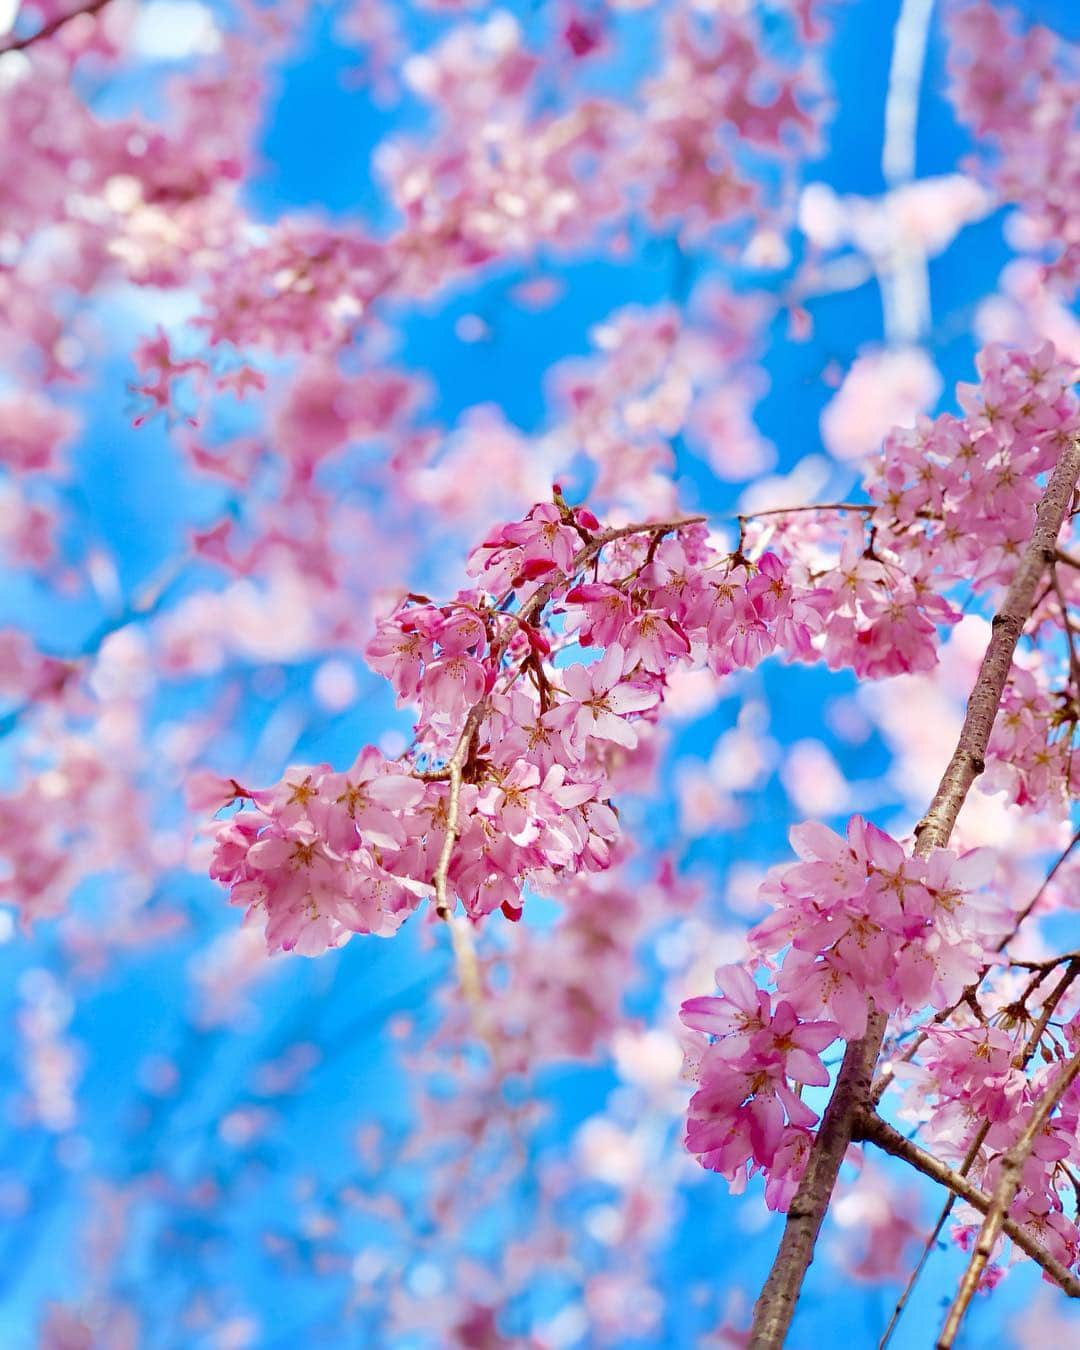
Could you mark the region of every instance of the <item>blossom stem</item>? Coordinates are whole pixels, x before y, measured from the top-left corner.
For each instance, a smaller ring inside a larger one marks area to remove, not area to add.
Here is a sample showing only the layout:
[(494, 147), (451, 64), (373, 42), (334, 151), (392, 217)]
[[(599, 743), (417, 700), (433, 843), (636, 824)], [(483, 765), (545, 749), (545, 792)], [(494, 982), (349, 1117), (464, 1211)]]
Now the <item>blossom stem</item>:
[[(1080, 469), (1080, 438), (1064, 444), (1036, 512), (1036, 524), (993, 622), (991, 636), (967, 705), (959, 738), (929, 808), (915, 830), (915, 855), (923, 857), (948, 844), (957, 816), (975, 779), (984, 770), (986, 749), (1011, 668), (1014, 651), (1030, 615), (1039, 583), (1055, 557), (1058, 534), (1069, 510)], [(790, 1206), (780, 1247), (756, 1305), (749, 1343), (750, 1350), (771, 1350), (784, 1344), (846, 1150), (851, 1141), (855, 1116), (869, 1102), (873, 1073), (884, 1039), (887, 1017), (872, 1010), (863, 1039), (849, 1043), (831, 1100), (826, 1108), (803, 1177)]]
[[(433, 877), (436, 913), (444, 920), (450, 920), (452, 908), (448, 895), (448, 876), (459, 827), (460, 801), (464, 766), (487, 705), (487, 699), (483, 698), (470, 709), (452, 756), (440, 770), (422, 771), (415, 776), (431, 781), (445, 779), (449, 781), (446, 831)], [(571, 570), (575, 572), (612, 541), (639, 534), (667, 534), (704, 521), (701, 515), (666, 521), (640, 523), (604, 530), (575, 555)], [(528, 624), (543, 609), (559, 582), (549, 581), (537, 589), (515, 617), (519, 628)], [(506, 635), (492, 647), (492, 661), (497, 664), (509, 645), (510, 637)]]
[(448, 874), (459, 827), (460, 801), (463, 776), (463, 767), (468, 755), (479, 719), (479, 711), (483, 704), (476, 704), (469, 713), (457, 744), (446, 767), (449, 784), (446, 831), (433, 877), (437, 915), (448, 922), (453, 911), (448, 897)]

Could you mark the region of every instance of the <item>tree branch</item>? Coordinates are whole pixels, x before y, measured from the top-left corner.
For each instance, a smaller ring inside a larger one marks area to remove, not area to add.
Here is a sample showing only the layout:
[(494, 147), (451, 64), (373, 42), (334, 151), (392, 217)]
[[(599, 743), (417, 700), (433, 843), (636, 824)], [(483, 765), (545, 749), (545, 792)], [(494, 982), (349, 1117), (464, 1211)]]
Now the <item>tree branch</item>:
[(1002, 1159), (999, 1177), (970, 1260), (937, 1342), (937, 1350), (951, 1350), (963, 1319), (981, 1279), (999, 1234), (1007, 1222), (1007, 1213), (1019, 1187), (1023, 1165), (1060, 1099), (1080, 1072), (1080, 1051), (1062, 1068), (1035, 1108), (1024, 1130)]
[(928, 811), (916, 829), (916, 854), (923, 856), (947, 844), (960, 809), (976, 777), (984, 770), (986, 749), (1011, 668), (1013, 654), (1031, 612), (1036, 590), (1045, 570), (1054, 558), (1058, 534), (1069, 507), (1080, 470), (1080, 439), (1066, 442), (1037, 510), (1035, 528), (992, 624), (992, 634), (968, 703), (959, 740)]
[(826, 514), (841, 513), (857, 513), (872, 514), (878, 509), (878, 505), (872, 502), (866, 503), (839, 502), (835, 503), (815, 503), (777, 508), (772, 508), (740, 513), (735, 518), (742, 521), (753, 520), (773, 516), (783, 516), (800, 513), (813, 512)]
[(1058, 574), (1056, 562), (1051, 564), (1051, 576), (1053, 588), (1060, 608), (1068, 647), (1070, 677), (1072, 681), (1075, 695), (1080, 698), (1080, 656), (1077, 649), (1077, 634), (1069, 610), (1068, 602)]
[(84, 16), (92, 16), (104, 9), (111, 0), (87, 0), (89, 1), (64, 14), (55, 17), (35, 32), (21, 38), (12, 38), (0, 43), (0, 56), (17, 51), (24, 51), (39, 42), (50, 38), (75, 19)]
[(870, 1012), (865, 1037), (848, 1044), (832, 1097), (822, 1119), (806, 1168), (790, 1207), (779, 1250), (757, 1303), (748, 1346), (752, 1350), (764, 1350), (782, 1346), (787, 1334), (844, 1155), (850, 1143), (855, 1116), (868, 1099), (873, 1069), (884, 1035), (887, 1016), (875, 1010)]
[[(1055, 861), (1032, 898), (1016, 918), (1010, 931), (999, 943), (996, 949), (999, 953), (1004, 951), (1042, 899), (1057, 874), (1080, 842), (1080, 830), (1078, 830)], [(890, 1059), (874, 1082), (871, 1094), (871, 1103), (876, 1106), (894, 1079), (896, 1070), (903, 1063), (910, 1062), (927, 1039), (929, 1032), (925, 1027), (917, 1033), (903, 1051)], [(976, 980), (963, 995), (951, 1005), (935, 1014), (927, 1026), (932, 1027), (945, 1023), (966, 1000), (969, 993), (973, 993), (994, 967), (991, 962), (983, 966)], [(1034, 969), (1050, 968), (1071, 958), (1067, 954), (1049, 963), (1033, 964), (1013, 961), (1013, 965)]]
[[(946, 846), (970, 787), (985, 767), (984, 756), (1011, 667), (1014, 651), (1030, 614), (1040, 580), (1055, 556), (1057, 537), (1070, 506), (1080, 467), (1080, 440), (1070, 440), (1063, 447), (1036, 512), (1035, 527), (992, 624), (991, 637), (969, 700), (958, 741), (928, 810), (915, 831), (915, 855), (926, 858), (935, 848)], [(822, 1120), (804, 1174), (790, 1208), (780, 1247), (756, 1306), (749, 1342), (750, 1350), (772, 1350), (783, 1345), (853, 1129), (856, 1114), (869, 1101), (871, 1077), (884, 1039), (886, 1017), (872, 1010), (864, 1038), (848, 1045), (834, 1092)]]
[[(902, 1135), (873, 1111), (863, 1111), (857, 1119), (854, 1137), (871, 1142), (884, 1151), (906, 1162), (928, 1177), (949, 1189), (957, 1197), (967, 1202), (984, 1215), (990, 1210), (992, 1199), (958, 1172), (950, 1168), (924, 1149)], [(1014, 1243), (1045, 1270), (1070, 1298), (1080, 1298), (1080, 1280), (1039, 1244), (1027, 1229), (1006, 1216), (1001, 1227)]]
[[(1044, 1000), (1040, 1016), (1015, 1063), (1019, 1069), (1026, 1070), (1039, 1048), (1042, 1036), (1055, 1010), (1080, 971), (1080, 959), (1072, 960), (1056, 986)], [(894, 1309), (879, 1346), (879, 1350), (885, 1349), (938, 1238), (950, 1216), (956, 1197), (955, 1191), (943, 1205), (933, 1228), (925, 1240), (922, 1252)], [(990, 1127), (989, 1121), (983, 1121), (967, 1150), (956, 1175), (964, 1180), (977, 1159)], [(1037, 987), (1037, 981), (1023, 997), (1024, 1003)], [(950, 1015), (954, 1008), (945, 1011)], [(872, 1094), (872, 1104), (877, 1105)]]

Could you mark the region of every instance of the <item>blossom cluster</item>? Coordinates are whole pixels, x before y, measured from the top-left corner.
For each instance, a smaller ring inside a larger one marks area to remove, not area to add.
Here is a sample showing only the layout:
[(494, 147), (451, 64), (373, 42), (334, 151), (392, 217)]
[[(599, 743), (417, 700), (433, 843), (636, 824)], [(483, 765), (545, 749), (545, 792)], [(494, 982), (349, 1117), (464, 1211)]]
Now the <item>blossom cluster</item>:
[[(753, 665), (777, 648), (794, 659), (810, 656), (823, 598), (770, 554), (752, 562), (714, 549), (701, 522), (669, 522), (604, 530), (585, 508), (570, 509), (558, 493), (519, 521), (498, 528), (473, 552), (469, 567), (477, 583), (443, 605), (413, 595), (381, 621), (366, 653), (372, 666), (390, 680), (400, 701), (418, 706), (414, 749), (398, 762), (369, 746), (346, 775), (324, 766), (289, 770), (283, 782), (263, 793), (227, 783), (213, 806), (246, 797), (250, 807), (218, 823), (213, 874), (230, 888), (233, 901), (265, 915), (269, 945), (313, 954), (344, 941), (352, 932), (389, 933), (431, 892), (446, 847), (445, 881), (455, 897), (476, 918), (500, 908), (512, 919), (521, 913), (523, 886), (551, 891), (560, 875), (606, 869), (620, 828), (610, 794), (633, 778), (647, 752), (638, 742), (665, 696), (667, 675), (680, 663), (706, 663), (718, 674)], [(586, 664), (583, 649), (601, 649), (600, 658)]]
[(716, 973), (721, 995), (693, 998), (682, 1005), (684, 1023), (715, 1038), (701, 1050), (697, 1070), (699, 1085), (689, 1107), (687, 1146), (705, 1166), (724, 1175), (740, 1190), (751, 1173), (766, 1173), (768, 1204), (785, 1209), (803, 1170), (817, 1116), (800, 1095), (802, 1087), (826, 1087), (830, 1080), (819, 1053), (839, 1038), (852, 1041), (864, 1034), (870, 1005), (888, 1013), (952, 1006), (991, 954), (996, 920), (974, 891), (987, 879), (988, 854), (935, 850), (926, 858), (909, 855), (897, 841), (856, 815), (844, 839), (822, 825), (807, 823), (792, 830), (792, 842), (801, 862), (774, 869), (760, 890), (775, 911), (750, 933), (751, 952), (767, 974), (772, 989), (759, 988), (742, 966), (723, 967)]
[(1039, 24), (1017, 33), (1013, 15), (982, 1), (956, 9), (950, 18), (952, 97), (960, 117), (999, 151), (993, 179), (1004, 197), (1019, 204), (1038, 247), (1051, 249), (1050, 276), (1071, 292), (1080, 280), (1080, 81), (1076, 76), (1079, 48)]
[[(975, 1148), (969, 1167), (970, 1176), (987, 1191), (994, 1191), (1003, 1156), (1025, 1128), (1038, 1103), (1060, 1069), (1061, 1046), (1055, 1046), (1048, 1063), (1029, 1073), (1024, 1045), (1031, 1026), (1022, 1018), (995, 1024), (982, 1024), (966, 1027), (930, 1027), (918, 1065), (901, 1065), (897, 1073), (908, 1085), (905, 1114), (919, 1121), (921, 1133), (939, 1156), (957, 1165)], [(1063, 1095), (1057, 1110), (1047, 1121), (1024, 1164), (1017, 1196), (1010, 1209), (1010, 1217), (1029, 1228), (1039, 1244), (1066, 1266), (1074, 1265), (1080, 1252), (1080, 1229), (1066, 1211), (1061, 1191), (1070, 1199), (1074, 1196), (1071, 1169), (1080, 1159), (1080, 1090), (1074, 1082)], [(1078, 1028), (1075, 1017), (1065, 1029), (1066, 1042), (1075, 1050)]]
[[(865, 677), (924, 670), (936, 660), (937, 624), (956, 617), (942, 591), (973, 565), (972, 547), (985, 550), (977, 584), (1003, 583), (1030, 528), (1037, 480), (1078, 418), (1068, 369), (1048, 347), (1030, 358), (990, 349), (981, 357), (982, 386), (960, 392), (968, 415), (891, 435), (871, 486), (869, 544), (858, 511), (835, 566), (813, 571), (798, 555), (811, 535), (788, 519), (749, 533), (778, 547), (752, 558), (745, 538), (733, 553), (719, 548), (697, 518), (605, 528), (587, 508), (568, 506), (559, 489), (520, 520), (498, 526), (469, 556), (470, 585), (442, 604), (413, 593), (380, 621), (366, 651), (369, 662), (418, 713), (413, 748), (393, 764), (369, 746), (344, 778), (326, 766), (291, 771), (275, 790), (245, 795), (253, 808), (220, 824), (214, 871), (238, 903), (264, 911), (272, 946), (317, 953), (357, 932), (391, 933), (441, 879), (440, 909), (459, 902), (476, 918), (495, 911), (519, 917), (524, 886), (551, 891), (560, 875), (606, 869), (620, 828), (612, 794), (638, 780), (670, 674), (680, 665), (706, 666), (719, 677), (778, 652), (790, 659), (850, 663)], [(780, 978), (801, 989), (791, 997), (797, 1012), (820, 983), (844, 1035), (853, 1035), (868, 993), (889, 1010), (936, 1000), (977, 968), (982, 952), (939, 896), (942, 862), (900, 864), (873, 832), (875, 868), (896, 873), (869, 908), (861, 891), (847, 897), (854, 932), (815, 965), (813, 939), (795, 938), (812, 894), (776, 897), (780, 912), (755, 940), (783, 931), (794, 952)], [(869, 966), (902, 939), (888, 984), (875, 983)], [(1037, 792), (1046, 742), (1015, 768)], [(999, 734), (1030, 741), (1022, 710)]]
[(200, 320), (214, 343), (310, 351), (344, 346), (374, 303), (385, 296), (428, 296), (494, 260), (532, 255), (539, 246), (578, 247), (628, 220), (642, 207), (656, 227), (732, 228), (778, 238), (788, 213), (783, 194), (765, 188), (757, 168), (763, 161), (783, 167), (817, 143), (825, 108), (813, 45), (824, 33), (805, 3), (789, 7), (804, 41), (779, 60), (752, 10), (673, 11), (660, 26), (658, 70), (622, 99), (600, 96), (573, 78), (574, 62), (599, 45), (598, 33), (583, 41), (580, 27), (556, 71), (528, 46), (522, 26), (506, 11), (459, 25), (425, 51), (400, 62), (405, 85), (432, 110), (433, 132), (422, 139), (401, 137), (380, 143), (373, 164), (402, 223), (387, 237), (287, 218), (256, 238), (240, 237), (235, 247), (214, 250)]
[(355, 931), (388, 936), (416, 906), (425, 889), (410, 878), (420, 870), (418, 827), (409, 835), (425, 793), (424, 785), (387, 760), (373, 747), (365, 747), (348, 773), (333, 773), (328, 765), (288, 771), (280, 783), (265, 792), (248, 791), (233, 783), (220, 794), (227, 800), (246, 796), (254, 808), (229, 817), (218, 831), (211, 875), (230, 886), (232, 902), (265, 911), (267, 946), (315, 955), (340, 944)]
[(977, 355), (978, 385), (959, 385), (957, 392), (964, 416), (945, 414), (932, 421), (924, 420), (912, 431), (896, 430), (887, 438), (868, 487), (877, 508), (871, 519), (877, 542), (897, 556), (916, 590), (939, 592), (961, 580), (973, 581), (978, 588), (1008, 583), (1034, 523), (1034, 509), (1040, 495), (1039, 476), (1054, 466), (1064, 442), (1080, 432), (1080, 403), (1074, 390), (1077, 368), (1047, 341), (1030, 353), (990, 344)]
[(701, 1052), (695, 1067), (699, 1085), (689, 1105), (686, 1144), (704, 1166), (725, 1176), (736, 1193), (743, 1191), (749, 1174), (767, 1171), (766, 1199), (772, 1209), (786, 1209), (805, 1164), (818, 1115), (800, 1098), (800, 1085), (825, 1087), (831, 1078), (819, 1055), (841, 1034), (837, 1022), (828, 1019), (802, 1020), (787, 999), (774, 1000), (769, 992), (756, 986), (745, 968), (731, 964), (715, 971), (721, 995), (692, 998), (681, 1006), (683, 1023), (714, 1038)]
[(872, 504), (845, 508), (846, 529), (838, 526), (838, 508), (798, 513), (775, 512), (752, 527), (751, 537), (757, 547), (768, 546), (788, 563), (798, 560), (810, 567), (814, 584), (831, 595), (819, 641), (823, 657), (832, 669), (850, 665), (859, 676), (873, 678), (931, 668), (936, 662), (936, 628), (961, 618), (949, 595), (961, 581), (980, 589), (1007, 584), (1033, 526), (1040, 476), (1053, 465), (1065, 440), (1080, 433), (1080, 403), (1072, 386), (1078, 372), (1047, 342), (1030, 354), (989, 345), (978, 356), (979, 385), (959, 385), (958, 396), (964, 415), (921, 418), (913, 429), (895, 429), (886, 438), (880, 455), (870, 464), (865, 484)]
[(1052, 691), (1040, 670), (1014, 669), (986, 751), (987, 773), (982, 786), (1003, 789), (1012, 803), (1057, 815), (1067, 814), (1072, 800), (1080, 795), (1080, 762), (1073, 752), (1073, 740), (1080, 711), (1077, 707), (1075, 691)]

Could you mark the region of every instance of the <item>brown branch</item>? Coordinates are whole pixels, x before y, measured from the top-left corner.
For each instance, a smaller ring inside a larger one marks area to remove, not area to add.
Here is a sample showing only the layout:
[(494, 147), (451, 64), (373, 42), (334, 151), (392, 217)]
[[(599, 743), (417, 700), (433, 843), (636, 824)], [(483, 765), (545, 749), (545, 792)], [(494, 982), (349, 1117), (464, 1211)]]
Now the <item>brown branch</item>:
[(748, 1350), (764, 1350), (782, 1346), (787, 1334), (844, 1155), (850, 1143), (856, 1114), (868, 1099), (874, 1064), (883, 1038), (887, 1017), (874, 1009), (870, 1012), (865, 1036), (848, 1044), (832, 1096), (822, 1119), (803, 1177), (789, 1208), (781, 1244), (755, 1309)]
[(459, 828), (460, 800), (463, 776), (463, 767), (468, 755), (479, 719), (482, 704), (478, 703), (470, 710), (456, 746), (446, 767), (449, 784), (446, 831), (433, 877), (437, 915), (441, 918), (449, 921), (453, 908), (448, 899), (448, 873)]
[[(985, 1215), (991, 1207), (992, 1199), (958, 1172), (948, 1167), (931, 1154), (903, 1136), (873, 1111), (860, 1115), (856, 1128), (856, 1137), (872, 1143), (884, 1151), (908, 1163), (921, 1173), (949, 1189), (954, 1196), (963, 1200)], [(1017, 1246), (1042, 1267), (1070, 1298), (1080, 1298), (1080, 1281), (1042, 1246), (1037, 1241), (1025, 1227), (1006, 1217), (1002, 1225), (1003, 1230)]]
[[(1080, 952), (1071, 951), (1043, 961), (1030, 961), (1010, 959), (1009, 964), (1011, 968), (1040, 972), (1043, 978), (1051, 971), (1059, 966), (1071, 961), (1080, 961)], [(1041, 979), (1035, 981), (1029, 989), (1028, 994), (1041, 983)], [(1023, 1002), (1026, 996), (1022, 996), (1020, 1001)]]
[[(991, 638), (968, 702), (959, 739), (928, 810), (916, 829), (915, 855), (923, 857), (948, 843), (958, 814), (976, 777), (983, 771), (985, 753), (1018, 642), (1030, 614), (1040, 581), (1055, 556), (1057, 537), (1069, 509), (1080, 468), (1080, 439), (1066, 442), (1037, 509), (1035, 527), (992, 624)], [(772, 1350), (783, 1345), (852, 1132), (856, 1113), (868, 1103), (872, 1075), (884, 1038), (886, 1018), (872, 1010), (863, 1039), (849, 1043), (833, 1094), (824, 1115), (804, 1174), (791, 1205), (778, 1252), (756, 1305), (749, 1343), (750, 1350)]]
[(1080, 438), (1067, 443), (1052, 473), (1037, 511), (1035, 528), (1015, 572), (998, 613), (993, 617), (991, 638), (968, 702), (959, 740), (928, 811), (916, 829), (916, 855), (924, 856), (947, 844), (960, 809), (976, 777), (984, 770), (986, 749), (1011, 668), (1013, 654), (1032, 609), (1036, 588), (1054, 555), (1057, 536), (1068, 509), (1080, 469)]
[(1025, 1070), (1037, 1052), (1049, 1021), (1065, 994), (1080, 974), (1080, 959), (1075, 958), (1070, 960), (1067, 968), (1054, 988), (1044, 1001), (1040, 1016), (1033, 1027), (1022, 1053), (1018, 1058), (1018, 1067)]
[(0, 43), (0, 56), (12, 52), (25, 50), (41, 41), (45, 41), (53, 36), (74, 19), (84, 16), (93, 16), (105, 8), (110, 0), (87, 0), (89, 1), (66, 13), (55, 17), (35, 32), (21, 38), (12, 38)]
[(1068, 646), (1070, 676), (1073, 684), (1075, 694), (1080, 697), (1080, 656), (1077, 649), (1077, 633), (1070, 614), (1067, 600), (1057, 570), (1056, 563), (1051, 563), (1051, 572), (1052, 584), (1060, 609)]
[(1014, 938), (1023, 922), (1027, 919), (1043, 897), (1058, 872), (1068, 859), (1080, 841), (1080, 830), (1077, 830), (1048, 873), (1036, 894), (1015, 920), (1011, 931), (999, 944), (997, 950), (1002, 952)]
[[(955, 1191), (943, 1205), (935, 1224), (925, 1241), (922, 1252), (898, 1300), (879, 1345), (879, 1350), (885, 1349), (935, 1245), (952, 1211), (956, 1196)], [(1016, 1067), (1025, 1071), (1038, 1049), (1042, 1035), (1060, 1001), (1080, 971), (1080, 961), (1071, 962), (1068, 969), (1044, 1001), (1040, 1015), (1021, 1053), (1016, 1059)], [(968, 1148), (957, 1174), (963, 1180), (972, 1168), (989, 1131), (990, 1124), (987, 1120), (980, 1127)]]
[(1080, 1052), (1078, 1052), (1061, 1069), (1036, 1106), (1025, 1128), (1010, 1149), (1003, 1155), (999, 1177), (970, 1260), (937, 1342), (936, 1350), (952, 1350), (958, 1331), (975, 1292), (979, 1285), (1020, 1183), (1023, 1165), (1059, 1101), (1080, 1072)]
[(663, 522), (647, 522), (621, 527), (610, 528), (600, 533), (575, 559), (575, 570), (583, 564), (593, 552), (618, 539), (639, 534), (663, 534), (672, 533), (694, 524), (705, 523), (708, 518), (703, 515), (697, 515)]

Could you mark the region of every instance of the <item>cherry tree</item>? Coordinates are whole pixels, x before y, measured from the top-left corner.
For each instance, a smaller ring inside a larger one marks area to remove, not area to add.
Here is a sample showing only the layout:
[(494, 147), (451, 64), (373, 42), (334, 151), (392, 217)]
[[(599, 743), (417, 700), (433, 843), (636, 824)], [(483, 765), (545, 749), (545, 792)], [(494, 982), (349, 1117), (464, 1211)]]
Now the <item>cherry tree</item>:
[[(1070, 1333), (1063, 1299), (1080, 1296), (1080, 957), (1075, 936), (1080, 697), (1080, 331), (1071, 308), (1080, 274), (1078, 40), (986, 0), (906, 0), (890, 8), (878, 193), (850, 193), (829, 154), (852, 93), (841, 62), (867, 7), (805, 0), (562, 3), (524, 14), (455, 4), (34, 0), (0, 12), (0, 114), (4, 121), (0, 538), (13, 580), (0, 641), (5, 783), (1, 798), (12, 1036), (8, 1150), (32, 1159), (0, 1174), (0, 1203), (25, 1239), (9, 1251), (8, 1281), (43, 1347), (353, 1343), (407, 1345), (800, 1344), (849, 1326), (842, 1279), (890, 1291), (879, 1343), (915, 1322), (943, 1348), (959, 1345), (984, 1298), (1047, 1286), (1013, 1325), (1020, 1347)], [(377, 198), (363, 214), (272, 200), (272, 133), (297, 63), (328, 48), (366, 135)], [(695, 1274), (688, 1231), (705, 1214), (726, 1251), (748, 1223), (775, 1245), (751, 1266), (712, 1253)], [(962, 153), (946, 172), (919, 173), (926, 84)], [(37, 1249), (60, 1231), (86, 1258), (59, 1273)], [(509, 375), (543, 391), (543, 412), (514, 420)], [(940, 1311), (919, 1291), (931, 1257), (952, 1282)], [(567, 306), (586, 288), (601, 299), (594, 322)], [(379, 1105), (353, 1095), (359, 1054)]]

